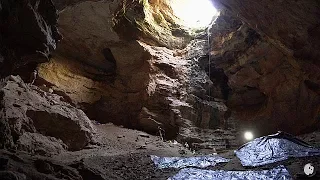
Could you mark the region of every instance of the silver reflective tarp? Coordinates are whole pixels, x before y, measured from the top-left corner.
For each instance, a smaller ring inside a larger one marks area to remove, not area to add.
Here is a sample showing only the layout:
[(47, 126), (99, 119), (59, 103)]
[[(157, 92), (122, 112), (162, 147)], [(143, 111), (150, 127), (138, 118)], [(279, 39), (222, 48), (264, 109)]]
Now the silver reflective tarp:
[(219, 156), (214, 155), (206, 156), (186, 157), (160, 157), (152, 155), (151, 154), (151, 158), (152, 160), (159, 169), (168, 168), (176, 168), (195, 167), (203, 168), (205, 167), (214, 166), (218, 163), (229, 162), (229, 159), (224, 158)]
[(269, 170), (251, 171), (235, 171), (213, 170), (205, 170), (193, 168), (188, 168), (180, 170), (179, 173), (172, 177), (167, 180), (291, 180), (292, 178), (289, 173), (283, 165), (282, 167), (282, 165), (275, 168)]
[(290, 157), (303, 157), (320, 155), (320, 149), (315, 148), (289, 134), (283, 132), (279, 132), (279, 133), (272, 135), (261, 137), (254, 140), (244, 145), (235, 151), (236, 156), (240, 159), (242, 166), (251, 166), (255, 167), (257, 166), (269, 164), (288, 159)]

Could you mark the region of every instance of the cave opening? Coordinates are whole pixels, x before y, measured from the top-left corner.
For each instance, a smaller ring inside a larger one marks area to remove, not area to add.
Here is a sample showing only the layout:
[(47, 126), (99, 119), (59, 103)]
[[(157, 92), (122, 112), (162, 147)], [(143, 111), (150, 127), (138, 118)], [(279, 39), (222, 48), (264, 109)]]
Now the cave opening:
[(174, 14), (181, 20), (183, 25), (190, 28), (205, 28), (209, 26), (209, 24), (213, 22), (219, 15), (219, 11), (215, 8), (210, 0), (174, 0), (176, 1), (172, 1), (171, 6), (172, 9)]

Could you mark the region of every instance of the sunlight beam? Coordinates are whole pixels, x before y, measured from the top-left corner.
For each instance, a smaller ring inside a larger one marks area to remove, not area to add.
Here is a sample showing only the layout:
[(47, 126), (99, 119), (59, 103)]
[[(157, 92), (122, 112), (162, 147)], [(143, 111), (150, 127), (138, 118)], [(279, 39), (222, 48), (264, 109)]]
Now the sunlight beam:
[(172, 2), (172, 8), (175, 15), (181, 20), (182, 20), (184, 25), (191, 28), (200, 28), (207, 27), (211, 22), (213, 18), (214, 17), (219, 15), (219, 12), (215, 8), (211, 2), (210, 0), (176, 0)]

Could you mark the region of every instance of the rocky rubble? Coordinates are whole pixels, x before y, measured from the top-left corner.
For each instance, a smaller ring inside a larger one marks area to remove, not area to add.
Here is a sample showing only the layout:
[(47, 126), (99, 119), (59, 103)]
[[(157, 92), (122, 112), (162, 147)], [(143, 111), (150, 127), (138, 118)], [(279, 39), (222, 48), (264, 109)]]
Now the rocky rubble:
[(80, 110), (63, 101), (63, 97), (42, 90), (35, 86), (24, 83), (19, 76), (10, 76), (2, 80), (1, 85), (1, 130), (1, 148), (16, 148), (34, 153), (58, 153), (66, 149), (71, 150), (79, 150), (83, 148), (93, 141), (93, 135), (95, 132), (91, 122), (84, 113)]

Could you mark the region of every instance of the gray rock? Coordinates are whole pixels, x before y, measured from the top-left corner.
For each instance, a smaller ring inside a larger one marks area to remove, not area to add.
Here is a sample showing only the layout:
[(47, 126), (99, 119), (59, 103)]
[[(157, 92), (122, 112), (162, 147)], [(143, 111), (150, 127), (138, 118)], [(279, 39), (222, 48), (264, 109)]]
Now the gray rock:
[[(32, 150), (34, 148), (40, 148), (38, 145), (47, 150), (55, 150), (52, 152), (57, 152), (65, 148), (64, 142), (67, 145), (69, 150), (79, 150), (83, 148), (93, 140), (93, 135), (95, 131), (91, 122), (82, 110), (77, 109), (69, 104), (62, 101), (60, 96), (53, 94), (47, 94), (43, 91), (35, 86), (29, 86), (24, 83), (19, 76), (10, 76), (0, 85), (1, 103), (2, 108), (0, 113), (1, 117), (1, 127), (4, 131), (0, 131), (2, 139), (1, 143), (2, 147), (9, 147), (16, 143), (20, 145), (19, 147), (25, 150)], [(43, 135), (37, 135), (33, 133), (39, 133)], [(57, 139), (61, 139), (63, 143), (58, 141)]]
[(17, 142), (18, 149), (36, 154), (37, 154), (45, 156), (51, 155), (58, 154), (66, 150), (68, 146), (61, 141), (63, 140), (59, 140), (53, 137), (44, 136), (44, 135), (38, 133), (34, 133), (24, 132), (19, 138)]
[[(56, 26), (58, 16), (55, 8), (51, 0), (45, 0), (36, 2), (32, 0), (18, 1), (10, 1), (6, 0), (0, 2), (0, 27), (1, 25), (0, 37), (1, 41), (0, 46), (0, 52), (4, 57), (4, 62), (0, 68), (0, 74), (2, 77), (11, 74), (15, 70), (23, 66), (25, 67), (20, 71), (29, 71), (29, 67), (24, 65), (33, 62), (43, 62), (48, 61), (48, 57), (56, 47), (57, 43), (61, 38)], [(0, 63), (3, 59), (0, 56)]]
[(0, 174), (0, 179), (3, 180), (26, 180), (26, 176), (25, 175), (18, 172), (8, 171), (1, 171)]

